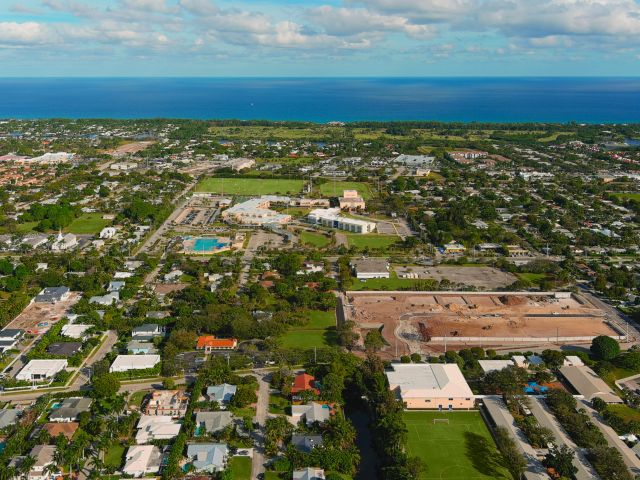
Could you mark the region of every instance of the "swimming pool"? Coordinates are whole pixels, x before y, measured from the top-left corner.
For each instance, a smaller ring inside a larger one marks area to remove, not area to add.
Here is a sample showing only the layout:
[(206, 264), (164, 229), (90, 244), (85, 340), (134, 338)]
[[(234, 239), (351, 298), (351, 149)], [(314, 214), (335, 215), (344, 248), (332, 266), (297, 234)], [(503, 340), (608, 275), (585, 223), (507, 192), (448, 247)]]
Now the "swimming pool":
[(205, 251), (210, 251), (220, 249), (228, 246), (228, 243), (221, 242), (216, 238), (197, 238), (194, 243), (192, 249), (194, 252)]

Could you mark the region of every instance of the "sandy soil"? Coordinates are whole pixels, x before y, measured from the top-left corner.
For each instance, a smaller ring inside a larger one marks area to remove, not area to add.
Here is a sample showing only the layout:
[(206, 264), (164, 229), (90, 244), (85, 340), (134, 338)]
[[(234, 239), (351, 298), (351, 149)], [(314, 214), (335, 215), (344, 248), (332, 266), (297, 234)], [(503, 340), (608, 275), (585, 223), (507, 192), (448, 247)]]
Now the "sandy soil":
[[(54, 324), (63, 318), (68, 313), (70, 309), (80, 298), (80, 293), (72, 291), (66, 300), (54, 304), (33, 302), (26, 307), (13, 321), (8, 324), (5, 328), (26, 330), (35, 333), (42, 333), (46, 331)], [(45, 322), (47, 325), (38, 326), (38, 324), (44, 324)]]
[(391, 349), (395, 350), (396, 343), (400, 343), (399, 354), (407, 353), (405, 343), (426, 345), (419, 332), (419, 323), (425, 324), (433, 337), (553, 337), (557, 335), (566, 337), (606, 335), (616, 335), (616, 331), (605, 322), (605, 314), (593, 305), (576, 298), (558, 299), (536, 295), (496, 295), (436, 294), (430, 293), (422, 295), (416, 292), (369, 294), (361, 292), (348, 292), (347, 316), (358, 324), (384, 324), (382, 332)]

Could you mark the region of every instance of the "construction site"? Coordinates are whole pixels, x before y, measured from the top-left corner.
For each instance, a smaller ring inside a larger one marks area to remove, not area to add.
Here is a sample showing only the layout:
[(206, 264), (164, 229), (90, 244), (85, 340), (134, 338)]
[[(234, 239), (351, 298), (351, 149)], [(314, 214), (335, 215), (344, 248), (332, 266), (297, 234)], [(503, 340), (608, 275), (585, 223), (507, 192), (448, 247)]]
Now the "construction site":
[(347, 292), (338, 306), (341, 310), (339, 318), (354, 321), (362, 343), (368, 330), (380, 330), (388, 346), (382, 351), (391, 357), (413, 353), (443, 352), (445, 348), (460, 349), (475, 346), (496, 348), (533, 347), (566, 344), (589, 344), (593, 338), (599, 335), (607, 335), (620, 340), (626, 340), (626, 327), (617, 319), (611, 318), (581, 295), (567, 292), (429, 292), (399, 291), (395, 292)]

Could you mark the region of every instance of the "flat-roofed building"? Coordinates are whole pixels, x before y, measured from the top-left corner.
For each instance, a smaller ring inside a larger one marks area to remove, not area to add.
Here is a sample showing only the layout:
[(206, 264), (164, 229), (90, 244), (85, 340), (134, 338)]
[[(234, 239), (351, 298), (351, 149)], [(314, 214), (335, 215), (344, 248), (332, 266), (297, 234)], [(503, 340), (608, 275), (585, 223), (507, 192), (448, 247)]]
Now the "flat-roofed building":
[(313, 209), (308, 215), (308, 221), (313, 224), (336, 229), (344, 230), (349, 232), (363, 234), (375, 232), (377, 224), (374, 222), (346, 217), (340, 214), (340, 208), (329, 208), (327, 209)]
[(140, 419), (137, 425), (136, 444), (145, 444), (157, 440), (168, 440), (176, 437), (180, 433), (181, 424), (174, 420), (172, 416), (168, 415), (149, 415), (143, 414)]
[(136, 477), (141, 477), (150, 474), (155, 474), (159, 472), (162, 458), (162, 454), (159, 448), (153, 445), (135, 445), (128, 448), (125, 458), (125, 464), (122, 470), (124, 474)]
[(614, 404), (622, 404), (623, 402), (619, 397), (615, 395), (613, 391), (590, 367), (584, 366), (564, 366), (560, 367), (560, 373), (577, 393), (583, 396), (586, 400), (590, 402), (595, 398), (599, 398), (607, 403)]
[(343, 196), (339, 198), (339, 206), (341, 210), (364, 210), (366, 205), (364, 200), (359, 194), (357, 190), (343, 190)]
[(16, 380), (31, 381), (38, 381), (53, 378), (58, 373), (67, 367), (67, 360), (61, 359), (35, 359), (37, 360), (32, 360), (25, 366), (24, 366), (16, 376)]
[(154, 368), (158, 364), (160, 363), (160, 356), (156, 354), (150, 355), (118, 355), (110, 367), (110, 372), (123, 372), (131, 370), (141, 370)]
[(390, 387), (404, 403), (407, 409), (436, 409), (441, 410), (472, 409), (475, 404), (475, 398), (473, 394), (457, 364), (392, 364), (392, 370), (386, 372)]
[(360, 259), (354, 259), (349, 263), (357, 279), (390, 278), (388, 259), (384, 258), (362, 258)]
[(488, 373), (488, 372), (501, 370), (510, 366), (516, 366), (512, 360), (494, 360), (488, 359), (490, 360), (477, 360), (480, 366), (484, 373)]

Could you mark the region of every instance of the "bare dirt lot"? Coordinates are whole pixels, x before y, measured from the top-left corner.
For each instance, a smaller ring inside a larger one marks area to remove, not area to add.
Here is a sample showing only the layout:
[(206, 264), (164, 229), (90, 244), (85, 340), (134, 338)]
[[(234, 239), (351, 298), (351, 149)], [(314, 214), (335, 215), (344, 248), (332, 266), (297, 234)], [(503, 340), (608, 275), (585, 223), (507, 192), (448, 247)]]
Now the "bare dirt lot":
[(32, 302), (12, 321), (4, 328), (17, 329), (21, 329), (31, 333), (42, 333), (48, 330), (54, 324), (63, 318), (68, 313), (70, 309), (80, 298), (80, 293), (72, 291), (67, 299), (53, 304)]
[(506, 287), (513, 284), (517, 279), (513, 274), (490, 267), (482, 266), (473, 266), (469, 267), (459, 266), (445, 266), (441, 265), (432, 267), (415, 266), (405, 267), (395, 267), (396, 274), (400, 277), (409, 274), (410, 278), (425, 279), (434, 279), (438, 281), (447, 280), (453, 284), (473, 286), (482, 290), (493, 290)]
[(542, 345), (566, 338), (590, 337), (600, 335), (620, 335), (606, 320), (604, 312), (580, 297), (557, 298), (553, 295), (523, 293), (486, 294), (459, 292), (348, 292), (344, 318), (352, 320), (358, 325), (359, 333), (364, 334), (368, 329), (382, 327), (383, 336), (393, 351), (398, 344), (398, 354), (429, 350), (431, 346), (443, 343), (445, 336), (451, 348), (462, 348), (466, 346), (462, 339), (474, 339), (467, 342), (488, 345), (512, 345), (517, 338), (528, 344), (535, 345), (538, 339)]
[(139, 142), (127, 143), (107, 152), (111, 155), (115, 157), (120, 157), (129, 154), (134, 154), (145, 149), (154, 143), (156, 143), (152, 141), (143, 141)]

